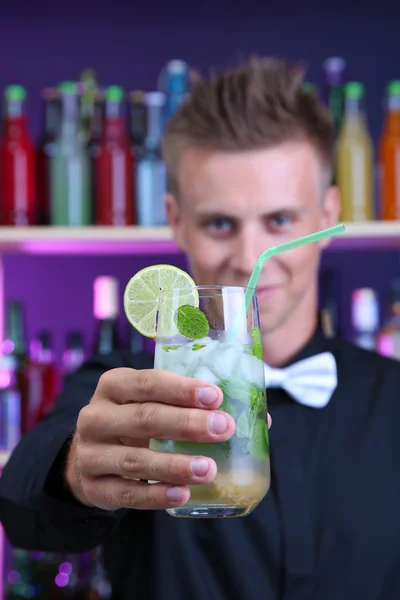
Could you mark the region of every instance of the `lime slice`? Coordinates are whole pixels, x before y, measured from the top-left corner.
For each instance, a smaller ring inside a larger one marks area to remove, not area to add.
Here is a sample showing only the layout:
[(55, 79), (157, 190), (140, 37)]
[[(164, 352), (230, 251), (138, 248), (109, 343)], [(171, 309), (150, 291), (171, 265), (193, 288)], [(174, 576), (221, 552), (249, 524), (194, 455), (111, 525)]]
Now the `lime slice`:
[(160, 314), (162, 318), (158, 320), (158, 334), (164, 336), (175, 336), (178, 332), (174, 318), (175, 311), (182, 305), (199, 306), (199, 297), (194, 280), (184, 271), (174, 266), (165, 264), (160, 264), (147, 267), (137, 272), (129, 281), (124, 291), (124, 309), (127, 319), (134, 328), (145, 337), (155, 338), (157, 329), (157, 315), (159, 307), (160, 292), (175, 289), (181, 290), (164, 299)]

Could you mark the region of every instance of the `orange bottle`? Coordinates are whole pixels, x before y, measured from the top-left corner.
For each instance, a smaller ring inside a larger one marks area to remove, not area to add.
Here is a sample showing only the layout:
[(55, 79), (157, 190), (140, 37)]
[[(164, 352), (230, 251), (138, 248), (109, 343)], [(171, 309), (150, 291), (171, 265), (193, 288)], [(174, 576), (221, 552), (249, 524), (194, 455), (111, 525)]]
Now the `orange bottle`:
[(379, 145), (379, 172), (380, 194), (380, 218), (386, 220), (396, 220), (400, 219), (400, 81), (396, 80), (389, 83), (387, 89), (387, 107), (384, 126)]

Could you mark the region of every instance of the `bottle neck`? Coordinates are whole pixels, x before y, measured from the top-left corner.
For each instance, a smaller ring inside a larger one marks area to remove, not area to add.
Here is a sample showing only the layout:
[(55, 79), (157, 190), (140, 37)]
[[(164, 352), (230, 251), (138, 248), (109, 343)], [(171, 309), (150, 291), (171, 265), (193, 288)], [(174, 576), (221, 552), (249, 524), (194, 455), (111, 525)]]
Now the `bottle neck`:
[(78, 99), (76, 95), (70, 94), (65, 94), (62, 98), (61, 105), (62, 103), (61, 130), (61, 137), (68, 137), (78, 132), (79, 122), (79, 112)]
[(28, 126), (26, 117), (23, 113), (19, 114), (11, 114), (7, 113), (4, 118), (3, 123), (3, 131), (4, 137), (13, 139), (17, 138), (26, 137), (28, 134)]
[(93, 110), (91, 118), (90, 131), (90, 143), (99, 142), (102, 136), (103, 129), (103, 125), (104, 107), (102, 101), (98, 100), (93, 103)]
[(4, 353), (20, 356), (24, 356), (26, 352), (26, 347), (25, 334), (21, 309), (15, 305), (8, 311), (7, 328), (7, 335), (3, 345), (4, 345)]
[(366, 130), (366, 123), (360, 100), (352, 98), (345, 98), (344, 126), (347, 128), (345, 129)]
[(6, 103), (5, 111), (6, 119), (20, 118), (24, 116), (24, 114), (23, 105), (21, 101), (12, 100), (8, 100)]
[(110, 318), (99, 321), (99, 327), (95, 350), (97, 353), (102, 355), (110, 353), (118, 348), (118, 338), (115, 319)]
[(46, 141), (52, 141), (57, 137), (59, 129), (60, 119), (60, 108), (58, 100), (47, 100), (44, 107), (43, 124), (43, 139)]
[(146, 133), (146, 108), (143, 102), (132, 102), (131, 106), (130, 115), (130, 128), (131, 140), (134, 147), (143, 147), (145, 141)]
[(356, 98), (346, 97), (345, 100), (345, 112), (346, 116), (363, 116), (361, 103), (360, 99)]
[(394, 96), (388, 98), (386, 115), (385, 118), (385, 129), (391, 133), (400, 133), (400, 96)]
[(159, 150), (161, 145), (162, 135), (162, 107), (157, 105), (151, 105), (147, 107), (147, 128), (145, 142), (145, 149), (155, 152)]
[(127, 130), (122, 109), (122, 103), (118, 102), (106, 102), (104, 110), (103, 132), (103, 136), (105, 139), (122, 140), (127, 139)]

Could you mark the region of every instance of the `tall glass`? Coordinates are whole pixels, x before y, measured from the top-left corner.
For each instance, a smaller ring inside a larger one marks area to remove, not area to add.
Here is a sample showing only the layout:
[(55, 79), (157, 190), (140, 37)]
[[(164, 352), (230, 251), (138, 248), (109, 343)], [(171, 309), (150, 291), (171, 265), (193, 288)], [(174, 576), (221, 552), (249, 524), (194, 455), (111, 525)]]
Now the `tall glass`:
[(270, 469), (266, 395), (257, 296), (254, 292), (249, 308), (245, 310), (245, 287), (202, 286), (186, 292), (188, 298), (199, 297), (199, 308), (207, 318), (209, 329), (207, 335), (199, 339), (190, 339), (179, 333), (177, 326), (177, 308), (186, 302), (182, 297), (182, 290), (171, 290), (161, 294), (159, 307), (155, 359), (155, 368), (162, 369), (182, 375), (207, 381), (220, 387), (223, 392), (224, 399), (220, 409), (232, 415), (236, 423), (235, 435), (227, 442), (205, 443), (191, 443), (164, 439), (151, 440), (150, 449), (165, 452), (207, 456), (213, 458), (217, 465), (217, 475), (211, 483), (190, 486), (190, 499), (186, 505), (168, 510), (169, 514), (179, 517), (237, 517), (249, 515), (269, 491), (270, 483)]

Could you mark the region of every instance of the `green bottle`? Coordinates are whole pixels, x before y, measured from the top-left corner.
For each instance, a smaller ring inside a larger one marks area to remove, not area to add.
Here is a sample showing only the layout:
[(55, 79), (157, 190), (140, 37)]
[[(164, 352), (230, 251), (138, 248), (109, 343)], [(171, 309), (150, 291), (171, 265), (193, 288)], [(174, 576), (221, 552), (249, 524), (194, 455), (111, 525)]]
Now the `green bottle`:
[(80, 123), (79, 100), (74, 82), (63, 82), (58, 86), (61, 102), (61, 121), (59, 134), (55, 144), (54, 155), (50, 163), (51, 197), (50, 224), (56, 226), (83, 226), (90, 225), (92, 221), (90, 166), (84, 141), (80, 133)]

